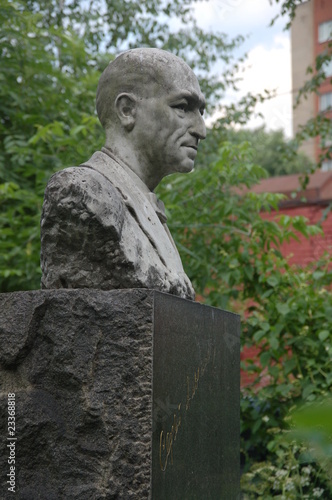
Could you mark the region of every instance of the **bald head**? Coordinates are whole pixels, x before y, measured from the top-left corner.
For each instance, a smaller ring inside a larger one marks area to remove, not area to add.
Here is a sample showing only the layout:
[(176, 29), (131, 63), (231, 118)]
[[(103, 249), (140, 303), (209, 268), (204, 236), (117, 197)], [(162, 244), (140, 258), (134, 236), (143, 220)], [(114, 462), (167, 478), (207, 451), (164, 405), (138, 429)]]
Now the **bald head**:
[(117, 96), (123, 93), (131, 93), (140, 98), (151, 96), (157, 97), (162, 93), (168, 90), (171, 86), (175, 76), (179, 80), (188, 78), (192, 78), (193, 73), (190, 67), (181, 59), (173, 54), (160, 49), (150, 48), (139, 48), (130, 50), (123, 53), (108, 65), (102, 74), (98, 85), (96, 101), (97, 114), (102, 125), (106, 130), (116, 116), (114, 105)]

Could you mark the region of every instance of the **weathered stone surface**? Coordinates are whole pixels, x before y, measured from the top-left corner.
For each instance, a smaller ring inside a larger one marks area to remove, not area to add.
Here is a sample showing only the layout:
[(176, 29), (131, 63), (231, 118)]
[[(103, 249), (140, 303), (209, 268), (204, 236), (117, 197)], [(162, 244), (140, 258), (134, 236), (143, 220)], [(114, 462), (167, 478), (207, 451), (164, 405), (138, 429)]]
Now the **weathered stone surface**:
[(41, 224), (41, 246), (42, 288), (95, 288), (106, 290), (125, 288), (149, 288), (194, 300), (194, 290), (183, 269), (180, 257), (166, 223), (164, 204), (157, 199), (154, 190), (162, 179), (169, 174), (190, 172), (193, 168), (199, 143), (206, 135), (203, 113), (205, 103), (197, 78), (189, 66), (181, 59), (173, 54), (155, 48), (141, 48), (124, 52), (107, 66), (99, 81), (96, 100), (97, 112), (106, 135), (105, 146), (82, 165), (65, 169), (53, 175), (46, 189)]
[(1, 399), (0, 403), (2, 444), (1, 448), (1, 498), (11, 498), (13, 494), (7, 491), (5, 471), (9, 470), (5, 441), (7, 428), (7, 393), (16, 393), (16, 428), (17, 432), (16, 453), (16, 497), (22, 499), (55, 499), (148, 498), (150, 483), (151, 455), (152, 369), (152, 308), (153, 292), (141, 290), (105, 292), (94, 290), (17, 292), (0, 296), (2, 361), (1, 372)]
[(58, 288), (93, 288), (105, 290), (128, 288), (148, 288), (170, 293), (186, 298), (194, 298), (194, 292), (190, 282), (183, 269), (181, 260), (166, 225), (161, 223), (144, 190), (138, 177), (134, 180), (119, 164), (104, 152), (98, 152), (83, 166), (66, 169), (54, 175), (46, 187), (41, 222), (41, 247), (42, 287), (47, 289)]
[(13, 494), (7, 490), (8, 450), (6, 446), (7, 426), (7, 393), (15, 393), (16, 409), (16, 498), (24, 500), (47, 499), (140, 499), (167, 500), (171, 498), (185, 500), (237, 500), (239, 496), (239, 320), (238, 316), (169, 295), (145, 289), (104, 291), (92, 290), (54, 290), (0, 294), (0, 378), (1, 382), (0, 401), (1, 448), (0, 452), (1, 498), (11, 498)]

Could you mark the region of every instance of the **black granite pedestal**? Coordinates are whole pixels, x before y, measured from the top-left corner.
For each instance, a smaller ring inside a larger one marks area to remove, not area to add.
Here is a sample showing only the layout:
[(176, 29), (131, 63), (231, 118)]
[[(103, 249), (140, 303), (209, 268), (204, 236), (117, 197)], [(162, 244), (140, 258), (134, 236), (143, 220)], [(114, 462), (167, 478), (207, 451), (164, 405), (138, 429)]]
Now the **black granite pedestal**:
[[(13, 498), (10, 480), (15, 482), (15, 497), (19, 499), (107, 499), (200, 500), (217, 499), (234, 500), (239, 498), (239, 316), (151, 290), (142, 289), (105, 291), (87, 289), (21, 292), (0, 295), (0, 406), (1, 440), (0, 469), (1, 473), (0, 498)], [(8, 405), (8, 393), (15, 402), (15, 433), (8, 423), (8, 407), (12, 413), (13, 404)]]

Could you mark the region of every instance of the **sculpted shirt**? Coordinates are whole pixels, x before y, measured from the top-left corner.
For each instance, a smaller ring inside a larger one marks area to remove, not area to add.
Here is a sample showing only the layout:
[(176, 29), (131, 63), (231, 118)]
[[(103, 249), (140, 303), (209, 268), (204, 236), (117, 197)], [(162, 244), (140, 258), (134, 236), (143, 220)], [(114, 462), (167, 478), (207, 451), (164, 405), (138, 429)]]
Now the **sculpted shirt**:
[(105, 290), (120, 288), (150, 288), (194, 300), (194, 292), (189, 279), (184, 272), (179, 254), (166, 224), (166, 218), (163, 205), (131, 169), (114, 157), (110, 151), (103, 148), (101, 152), (96, 152), (89, 161), (78, 167), (68, 168), (53, 175), (46, 188), (41, 221), (41, 246), (42, 288), (97, 288)]

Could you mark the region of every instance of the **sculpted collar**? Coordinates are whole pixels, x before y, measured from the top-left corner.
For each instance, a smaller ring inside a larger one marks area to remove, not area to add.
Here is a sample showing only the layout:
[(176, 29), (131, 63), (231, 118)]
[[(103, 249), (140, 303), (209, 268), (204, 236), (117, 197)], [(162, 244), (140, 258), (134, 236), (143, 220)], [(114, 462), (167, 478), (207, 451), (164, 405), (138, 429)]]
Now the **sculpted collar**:
[(131, 178), (137, 187), (147, 198), (151, 204), (163, 225), (167, 222), (167, 216), (166, 216), (164, 203), (160, 200), (157, 197), (145, 184), (130, 168), (130, 167), (117, 157), (114, 154), (109, 148), (103, 147), (102, 146), (101, 151), (109, 156), (117, 163), (122, 167)]
[[(149, 192), (148, 188), (143, 186), (141, 181), (139, 182), (137, 176), (133, 177), (134, 174), (130, 175), (126, 168), (105, 151), (94, 152), (92, 158), (79, 166), (90, 168), (102, 174), (105, 178), (109, 180), (122, 196), (125, 204), (134, 216), (141, 229), (145, 234), (155, 248), (162, 263), (170, 270), (174, 270), (175, 273), (183, 273), (182, 263), (173, 239), (166, 224), (162, 223), (148, 196)], [(136, 181), (143, 190), (143, 193), (136, 183)]]

